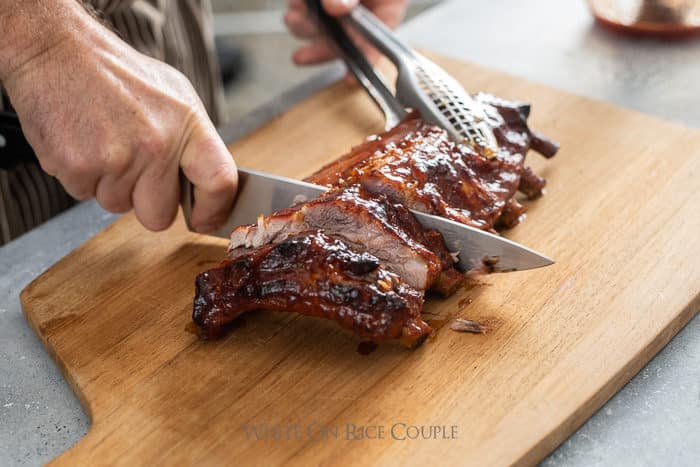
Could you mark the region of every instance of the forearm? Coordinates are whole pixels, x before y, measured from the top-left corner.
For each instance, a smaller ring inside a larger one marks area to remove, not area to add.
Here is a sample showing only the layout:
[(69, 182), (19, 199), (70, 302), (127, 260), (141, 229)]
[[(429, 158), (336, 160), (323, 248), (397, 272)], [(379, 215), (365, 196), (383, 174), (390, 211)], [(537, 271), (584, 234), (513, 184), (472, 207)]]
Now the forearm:
[(0, 47), (0, 82), (6, 81), (8, 77), (24, 67), (28, 63), (50, 52), (56, 45), (75, 36), (94, 22), (83, 8), (78, 0), (0, 0), (0, 30), (3, 38)]

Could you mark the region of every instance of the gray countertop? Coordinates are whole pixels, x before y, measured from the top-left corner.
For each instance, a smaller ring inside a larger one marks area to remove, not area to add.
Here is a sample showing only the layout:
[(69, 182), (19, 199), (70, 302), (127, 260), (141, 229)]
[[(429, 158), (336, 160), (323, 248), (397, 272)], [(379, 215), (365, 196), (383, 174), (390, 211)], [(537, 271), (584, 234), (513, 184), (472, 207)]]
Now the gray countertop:
[[(700, 128), (700, 40), (673, 43), (617, 37), (593, 25), (583, 0), (563, 2), (559, 0), (466, 0), (450, 2), (427, 12), (403, 27), (400, 33), (414, 45), (498, 69), (550, 85)], [(74, 396), (22, 315), (18, 295), (26, 284), (85, 240), (116, 219), (91, 202), (82, 204), (0, 249), (0, 465), (36, 465), (48, 460), (70, 447), (86, 432), (90, 424)], [(700, 465), (700, 317), (696, 317), (626, 386), (543, 462), (547, 465)], [(319, 87), (336, 73), (317, 78), (243, 119), (242, 123), (221, 130), (227, 140), (239, 136), (283, 110), (292, 101)]]

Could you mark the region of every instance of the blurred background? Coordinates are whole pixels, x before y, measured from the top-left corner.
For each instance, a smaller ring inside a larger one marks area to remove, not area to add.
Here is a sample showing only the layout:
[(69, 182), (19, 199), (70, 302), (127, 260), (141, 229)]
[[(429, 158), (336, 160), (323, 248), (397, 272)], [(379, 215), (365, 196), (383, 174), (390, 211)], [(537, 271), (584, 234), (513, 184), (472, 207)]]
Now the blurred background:
[[(264, 103), (320, 71), (322, 66), (306, 67), (296, 67), (291, 60), (291, 56), (299, 42), (288, 33), (283, 23), (283, 17), (286, 7), (286, 0), (212, 0), (214, 15), (214, 26), (219, 50), (224, 54), (222, 63), (238, 63), (226, 87), (227, 113), (227, 120), (234, 120)], [(412, 0), (408, 12), (409, 18), (438, 3), (443, 0)]]

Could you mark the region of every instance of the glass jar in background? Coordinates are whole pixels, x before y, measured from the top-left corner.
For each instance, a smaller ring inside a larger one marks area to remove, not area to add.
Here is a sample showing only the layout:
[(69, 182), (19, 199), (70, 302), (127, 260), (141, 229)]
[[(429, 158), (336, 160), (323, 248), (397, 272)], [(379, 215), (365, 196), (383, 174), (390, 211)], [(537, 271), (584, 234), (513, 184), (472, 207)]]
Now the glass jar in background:
[(656, 36), (677, 37), (690, 36), (700, 32), (700, 0), (587, 0), (596, 19), (602, 24), (617, 31), (635, 34)]

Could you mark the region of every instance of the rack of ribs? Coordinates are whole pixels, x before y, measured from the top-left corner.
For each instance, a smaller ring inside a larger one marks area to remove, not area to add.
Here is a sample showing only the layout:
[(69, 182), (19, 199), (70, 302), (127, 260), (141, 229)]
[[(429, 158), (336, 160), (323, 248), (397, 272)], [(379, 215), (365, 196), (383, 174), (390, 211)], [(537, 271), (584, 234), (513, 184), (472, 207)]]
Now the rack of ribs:
[(485, 230), (492, 230), (496, 227), (514, 227), (522, 218), (524, 207), (513, 198), (519, 189), (530, 198), (537, 198), (541, 193), (546, 181), (524, 166), (526, 153), (531, 148), (549, 158), (556, 153), (558, 146), (529, 129), (525, 120), (530, 108), (524, 104), (503, 100), (484, 93), (473, 96), (484, 105), (500, 149), (494, 155), (481, 148), (453, 142), (442, 128), (426, 123), (415, 113), (410, 114), (404, 121), (386, 133), (370, 139), (306, 179), (310, 183), (329, 186), (342, 186), (359, 184), (372, 194), (385, 194), (390, 200), (415, 210), (441, 216)]
[(533, 149), (546, 157), (553, 157), (559, 146), (527, 128), (529, 106), (480, 93), (474, 97), (484, 104), (500, 148), (494, 153), (482, 148), (451, 141), (443, 129), (426, 123), (414, 112), (389, 132), (373, 137), (305, 180), (329, 187), (329, 191), (317, 198), (259, 218), (257, 224), (240, 226), (232, 231), (227, 259), (218, 267), (197, 276), (193, 318), (206, 338), (222, 336), (229, 324), (246, 311), (261, 309), (294, 312), (331, 319), (368, 341), (379, 342), (396, 339), (409, 348), (419, 345), (432, 330), (420, 317), (426, 290), (445, 296), (452, 294), (464, 279), (438, 231), (425, 230), (407, 209), (427, 212), (490, 231), (514, 226), (523, 219), (525, 209), (514, 197), (518, 190), (530, 198), (539, 197), (546, 182), (524, 164), (527, 151)]

